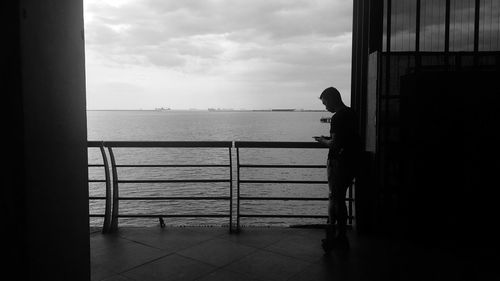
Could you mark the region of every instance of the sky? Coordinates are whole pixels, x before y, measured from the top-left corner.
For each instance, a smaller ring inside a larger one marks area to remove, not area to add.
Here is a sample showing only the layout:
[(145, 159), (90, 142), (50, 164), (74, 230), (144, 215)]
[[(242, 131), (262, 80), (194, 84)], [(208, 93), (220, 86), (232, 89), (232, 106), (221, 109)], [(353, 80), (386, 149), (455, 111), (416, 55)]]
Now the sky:
[(205, 109), (210, 108), (255, 109), (284, 108), (309, 109), (325, 109), (318, 98), (324, 88), (333, 86), (339, 89), (346, 104), (350, 104), (352, 0), (84, 0), (85, 39), (87, 94), (87, 109), (152, 109), (160, 107), (175, 109)]

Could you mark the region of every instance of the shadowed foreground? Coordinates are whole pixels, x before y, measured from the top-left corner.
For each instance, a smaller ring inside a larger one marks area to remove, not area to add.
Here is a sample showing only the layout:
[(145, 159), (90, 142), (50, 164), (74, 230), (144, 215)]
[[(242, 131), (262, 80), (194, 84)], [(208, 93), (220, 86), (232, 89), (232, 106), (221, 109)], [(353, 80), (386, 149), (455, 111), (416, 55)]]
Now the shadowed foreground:
[(425, 247), (401, 241), (359, 236), (350, 231), (351, 250), (347, 253), (334, 253), (325, 257), (319, 243), (324, 234), (322, 230), (315, 229), (267, 228), (243, 228), (240, 234), (229, 234), (227, 228), (213, 227), (183, 227), (178, 228), (121, 228), (117, 234), (104, 235), (99, 232), (93, 232), (90, 237), (91, 245), (91, 256), (92, 280), (295, 280), (469, 280), (480, 279), (487, 276), (492, 277), (492, 264), (484, 261), (480, 263), (481, 258), (463, 254), (457, 251)]

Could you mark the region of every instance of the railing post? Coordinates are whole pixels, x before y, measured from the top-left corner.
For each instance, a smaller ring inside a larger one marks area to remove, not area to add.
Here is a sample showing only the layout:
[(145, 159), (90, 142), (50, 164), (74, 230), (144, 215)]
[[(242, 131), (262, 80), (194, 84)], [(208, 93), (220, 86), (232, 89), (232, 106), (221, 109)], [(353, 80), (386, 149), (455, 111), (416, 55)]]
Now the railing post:
[(230, 176), (230, 188), (229, 192), (230, 200), (229, 205), (230, 203), (229, 212), (229, 232), (232, 233), (233, 231), (232, 211), (233, 203), (233, 179), (232, 172), (233, 174), (232, 163), (232, 152), (231, 154), (232, 145), (228, 147), (229, 153), (229, 158), (230, 172), (229, 170)]
[(236, 231), (239, 232), (240, 230), (240, 169), (239, 152), (239, 148), (237, 147), (236, 146), (237, 165), (237, 211), (236, 215), (237, 223), (237, 227)]
[(110, 232), (111, 224), (111, 191), (111, 187), (109, 169), (109, 165), (104, 147), (104, 145), (102, 141), (99, 146), (103, 161), (105, 176), (105, 209), (104, 220), (102, 229), (102, 233), (106, 233)]
[(113, 152), (112, 147), (108, 145), (108, 149), (110, 156), (112, 170), (113, 182), (113, 194), (112, 213), (110, 227), (110, 232), (114, 232), (118, 230), (118, 226), (119, 206), (119, 197), (118, 176), (115, 158)]

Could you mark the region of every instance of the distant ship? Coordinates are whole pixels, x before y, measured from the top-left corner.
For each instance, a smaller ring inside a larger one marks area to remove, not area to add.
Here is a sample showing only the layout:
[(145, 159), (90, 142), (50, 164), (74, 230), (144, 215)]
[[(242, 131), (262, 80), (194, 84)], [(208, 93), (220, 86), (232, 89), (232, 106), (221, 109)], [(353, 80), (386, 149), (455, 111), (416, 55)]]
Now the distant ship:
[(228, 112), (239, 111), (241, 110), (236, 110), (231, 108), (227, 109), (228, 108), (208, 108), (208, 111), (211, 112)]
[(329, 117), (321, 117), (320, 120), (321, 123), (329, 123), (331, 122), (331, 118)]
[(172, 109), (168, 108), (161, 107), (159, 108), (155, 108), (156, 111), (167, 111)]

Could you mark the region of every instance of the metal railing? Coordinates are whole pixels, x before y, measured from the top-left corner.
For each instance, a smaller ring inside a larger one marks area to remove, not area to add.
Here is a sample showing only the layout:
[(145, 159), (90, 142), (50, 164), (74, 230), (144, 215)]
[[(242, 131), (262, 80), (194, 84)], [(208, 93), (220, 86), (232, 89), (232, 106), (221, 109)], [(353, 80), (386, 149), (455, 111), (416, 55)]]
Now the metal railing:
[[(90, 214), (90, 217), (104, 217), (102, 233), (117, 231), (119, 218), (159, 218), (161, 226), (165, 217), (194, 217), (217, 218), (229, 218), (229, 231), (233, 232), (233, 164), (232, 155), (233, 141), (184, 141), (180, 142), (170, 141), (105, 141), (88, 141), (88, 147), (99, 148), (103, 164), (89, 164), (89, 167), (103, 167), (105, 179), (89, 179), (89, 183), (105, 183), (105, 196), (90, 196), (88, 200), (105, 200), (104, 214)], [(270, 214), (240, 213), (240, 206), (242, 201), (328, 201), (328, 197), (271, 197), (241, 196), (241, 184), (302, 184), (306, 185), (319, 184), (327, 185), (327, 181), (296, 180), (246, 179), (240, 179), (240, 169), (265, 168), (280, 168), (298, 169), (302, 168), (325, 169), (327, 165), (272, 165), (244, 164), (240, 163), (240, 149), (267, 148), (314, 149), (326, 149), (325, 145), (315, 142), (259, 142), (237, 141), (233, 143), (236, 150), (237, 175), (236, 180), (236, 229), (240, 230), (240, 218), (311, 218), (324, 219), (328, 218), (327, 214), (323, 215), (315, 215), (297, 214), (293, 215), (277, 214)], [(133, 164), (117, 164), (113, 148), (228, 148), (228, 164), (149, 164), (145, 165)], [(120, 201), (151, 201), (220, 200), (229, 201), (229, 208), (225, 214), (119, 214), (119, 207)], [(130, 183), (141, 184), (172, 183), (228, 183), (229, 191), (229, 196), (132, 196), (120, 197), (120, 184), (132, 184)], [(137, 179), (125, 180), (120, 179), (118, 171), (121, 168), (161, 168), (171, 167), (193, 168), (208, 167), (220, 167), (229, 168), (229, 178), (219, 179), (151, 179), (141, 180)], [(352, 224), (353, 218), (353, 185), (348, 190), (346, 201), (348, 202), (348, 223)], [(110, 162), (106, 154), (105, 147), (108, 151)]]
[(103, 164), (89, 164), (88, 167), (102, 167), (104, 171), (105, 179), (89, 179), (89, 183), (105, 183), (105, 197), (95, 196), (89, 196), (89, 200), (105, 200), (105, 208), (103, 214), (89, 214), (90, 217), (100, 217), (104, 218), (102, 232), (106, 233), (110, 231), (111, 221), (111, 202), (112, 204), (111, 195), (111, 181), (109, 171), (109, 165), (104, 147), (103, 142), (89, 141), (87, 146), (90, 147), (99, 148), (103, 162)]
[[(327, 219), (329, 215), (312, 215), (296, 214), (292, 215), (286, 214), (260, 214), (240, 213), (241, 201), (329, 201), (328, 197), (269, 197), (241, 196), (241, 184), (300, 184), (305, 185), (320, 184), (327, 185), (328, 181), (297, 180), (241, 179), (240, 172), (241, 168), (256, 168), (273, 169), (277, 168), (296, 169), (326, 169), (326, 165), (274, 165), (240, 164), (240, 149), (281, 149), (285, 148), (298, 149), (325, 149), (328, 147), (316, 142), (259, 142), (237, 141), (235, 143), (237, 162), (237, 208), (236, 212), (237, 222), (237, 230), (240, 230), (240, 218), (312, 218)], [(348, 203), (348, 223), (352, 225), (353, 215), (352, 217), (353, 207), (353, 185), (348, 190), (348, 194), (346, 200)]]
[[(209, 142), (175, 142), (171, 141), (163, 142), (141, 142), (119, 141), (114, 141), (110, 142), (89, 142), (89, 146), (94, 147), (100, 143), (101, 152), (103, 159), (107, 159), (103, 147), (107, 147), (111, 164), (110, 167), (105, 160), (103, 165), (88, 165), (93, 167), (100, 166), (109, 166), (106, 170), (110, 168), (112, 173), (112, 200), (111, 198), (109, 185), (110, 179), (109, 174), (106, 175), (106, 180), (107, 205), (105, 214), (93, 215), (91, 216), (103, 216), (109, 220), (103, 224), (103, 232), (112, 232), (118, 229), (118, 218), (159, 218), (161, 226), (163, 223), (163, 218), (168, 217), (182, 217), (229, 218), (229, 230), (232, 231), (232, 197), (233, 188), (231, 152), (232, 142), (219, 142), (215, 141)], [(227, 148), (229, 163), (220, 165), (210, 164), (201, 164), (167, 165), (155, 164), (149, 165), (127, 164), (117, 164), (113, 148)], [(229, 210), (227, 214), (119, 214), (119, 203), (126, 200), (129, 201), (138, 201), (159, 200), (163, 201), (206, 200), (225, 200), (229, 201)], [(173, 183), (229, 183), (229, 196), (155, 196), (134, 196), (120, 197), (119, 184), (129, 184), (132, 183), (140, 184)], [(156, 167), (181, 167), (185, 168), (194, 167), (224, 167), (229, 168), (229, 178), (225, 179), (169, 179), (153, 180), (149, 179), (145, 180), (134, 179), (130, 180), (121, 180), (118, 171), (119, 168), (154, 168)], [(89, 182), (104, 182), (101, 180), (89, 180)], [(100, 197), (91, 197), (88, 199), (103, 199)], [(112, 209), (108, 206), (111, 201)]]

